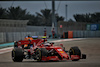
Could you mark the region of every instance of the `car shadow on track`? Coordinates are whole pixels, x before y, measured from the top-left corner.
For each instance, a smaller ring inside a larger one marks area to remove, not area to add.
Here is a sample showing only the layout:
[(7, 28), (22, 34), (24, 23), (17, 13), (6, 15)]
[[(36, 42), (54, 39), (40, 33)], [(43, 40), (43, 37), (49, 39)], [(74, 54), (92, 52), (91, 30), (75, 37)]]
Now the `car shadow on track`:
[(65, 62), (73, 62), (70, 60), (66, 61), (68, 60), (64, 60), (62, 61), (39, 61), (41, 62), (35, 61), (23, 61), (23, 63), (49, 63), (56, 62), (54, 63)]
[(0, 62), (0, 64), (6, 64), (4, 63), (9, 64), (13, 64), (11, 63), (16, 64), (22, 64), (26, 63), (24, 64), (28, 63), (32, 64), (30, 63), (37, 63), (35, 64), (41, 63), (45, 63), (43, 64), (48, 63), (57, 63), (57, 64), (62, 62), (73, 63), (71, 62), (75, 63), (80, 62), (80, 63), (84, 61), (73, 61), (69, 60), (57, 61), (42, 61), (40, 62), (36, 61), (32, 60), (34, 61), (30, 60), (26, 61), (26, 60), (22, 62), (19, 62), (7, 61)]

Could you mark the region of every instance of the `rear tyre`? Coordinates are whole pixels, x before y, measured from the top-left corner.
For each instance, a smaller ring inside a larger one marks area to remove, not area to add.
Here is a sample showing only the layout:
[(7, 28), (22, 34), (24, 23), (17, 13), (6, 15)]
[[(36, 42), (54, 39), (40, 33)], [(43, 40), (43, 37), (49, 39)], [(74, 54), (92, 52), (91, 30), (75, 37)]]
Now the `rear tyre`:
[[(77, 47), (71, 47), (69, 51), (70, 58), (71, 56), (72, 55), (79, 55), (81, 58), (81, 52), (79, 48)], [(73, 59), (75, 60), (71, 60), (74, 61), (78, 61), (80, 59)]]
[(15, 62), (22, 62), (23, 60), (23, 55), (24, 57), (23, 50), (20, 48), (14, 48), (12, 51), (12, 60)]

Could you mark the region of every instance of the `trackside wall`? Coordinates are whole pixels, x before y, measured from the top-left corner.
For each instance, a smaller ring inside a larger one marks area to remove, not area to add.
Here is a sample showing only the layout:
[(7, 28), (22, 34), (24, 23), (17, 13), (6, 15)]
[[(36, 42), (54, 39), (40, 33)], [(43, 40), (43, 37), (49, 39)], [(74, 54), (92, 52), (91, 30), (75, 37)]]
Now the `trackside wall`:
[(29, 35), (32, 36), (39, 36), (39, 33), (37, 32), (0, 32), (0, 43), (9, 42), (15, 41), (22, 40), (26, 37), (25, 36)]
[(94, 38), (100, 37), (100, 31), (73, 31), (73, 38), (93, 38), (96, 37)]

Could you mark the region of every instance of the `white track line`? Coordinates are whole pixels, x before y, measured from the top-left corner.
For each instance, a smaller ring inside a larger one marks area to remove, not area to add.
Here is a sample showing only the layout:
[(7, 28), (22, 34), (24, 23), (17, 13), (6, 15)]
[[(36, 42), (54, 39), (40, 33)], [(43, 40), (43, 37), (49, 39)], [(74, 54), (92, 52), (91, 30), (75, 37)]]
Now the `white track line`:
[(6, 53), (12, 51), (13, 47), (10, 47), (6, 48), (0, 49), (0, 54)]
[(84, 38), (75, 38), (71, 39), (64, 39), (52, 41), (49, 42), (59, 42), (70, 41), (77, 40), (86, 39)]

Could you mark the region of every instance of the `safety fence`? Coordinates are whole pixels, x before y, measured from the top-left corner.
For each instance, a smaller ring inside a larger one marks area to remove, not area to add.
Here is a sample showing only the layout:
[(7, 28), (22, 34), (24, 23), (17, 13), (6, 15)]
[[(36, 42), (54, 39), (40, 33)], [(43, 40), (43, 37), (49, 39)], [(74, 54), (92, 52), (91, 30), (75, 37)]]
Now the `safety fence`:
[[(40, 32), (0, 32), (0, 43), (4, 43), (4, 42), (12, 42), (13, 41), (23, 40), (25, 38), (25, 36), (31, 35), (30, 36), (41, 36), (40, 34), (41, 34)], [(92, 38), (92, 37), (100, 37), (100, 31), (73, 31), (73, 38)], [(44, 36), (42, 35), (42, 36)]]
[(73, 37), (76, 38), (89, 38), (100, 37), (100, 31), (73, 31)]
[(37, 32), (0, 32), (0, 43), (9, 42), (21, 40), (22, 40), (26, 37), (25, 36), (31, 35), (29, 36), (39, 36), (39, 33)]

